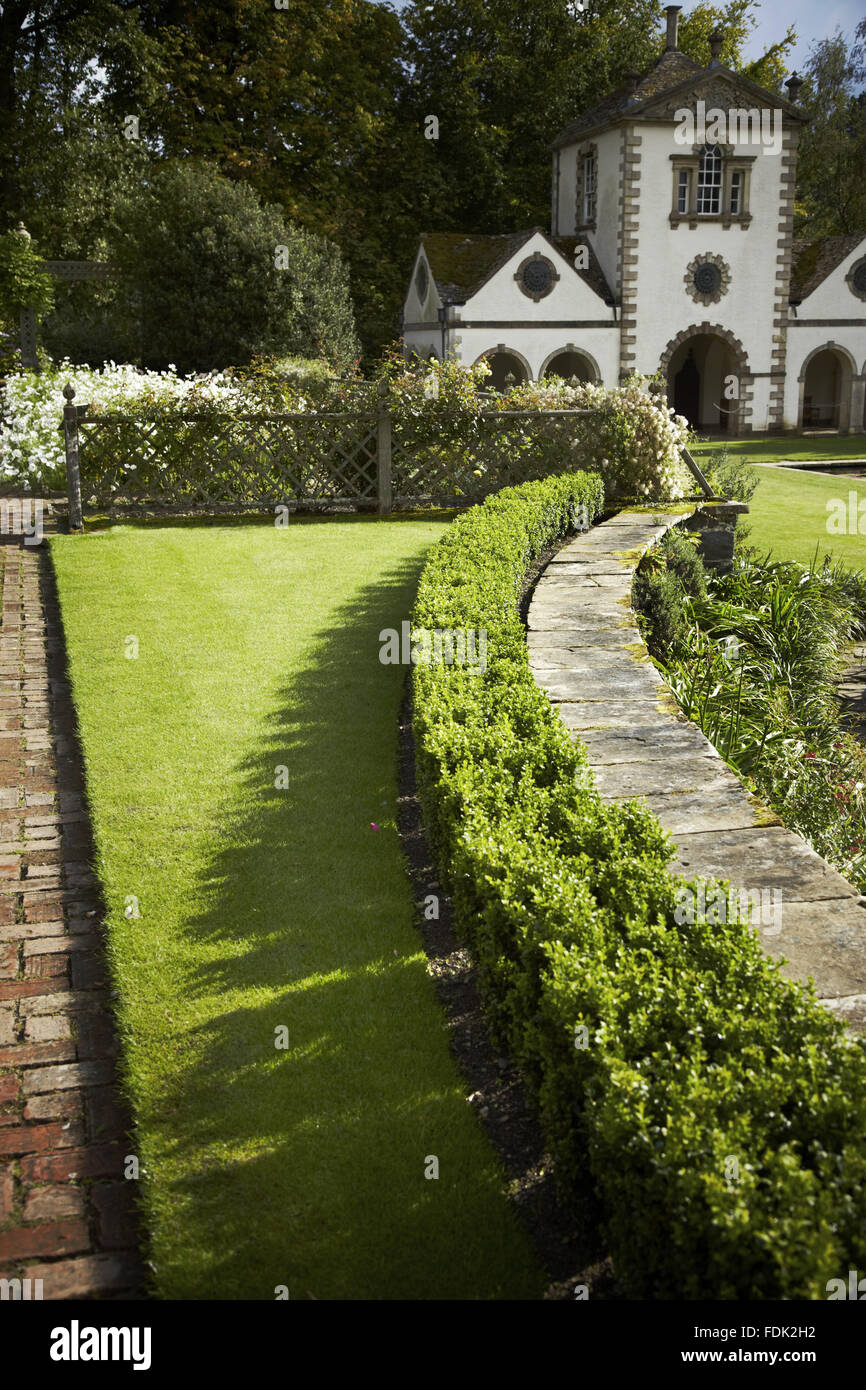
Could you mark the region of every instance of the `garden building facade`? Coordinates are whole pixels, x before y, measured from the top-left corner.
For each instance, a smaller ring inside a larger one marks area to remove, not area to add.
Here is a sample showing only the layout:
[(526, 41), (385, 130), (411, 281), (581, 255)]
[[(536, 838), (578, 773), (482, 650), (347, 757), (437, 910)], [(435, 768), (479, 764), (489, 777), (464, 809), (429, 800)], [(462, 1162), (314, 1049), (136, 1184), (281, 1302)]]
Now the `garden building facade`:
[(678, 7), (670, 6), (666, 49), (647, 73), (631, 75), (625, 86), (566, 127), (553, 145), (551, 227), (495, 236), (422, 234), (402, 315), (406, 353), (491, 363), (493, 387), (555, 375), (615, 386), (633, 372), (664, 377), (670, 404), (704, 432), (736, 435), (772, 430), (862, 432), (866, 375), (866, 233), (806, 242), (792, 236), (797, 147), (806, 118), (796, 104), (800, 81), (791, 77), (784, 101), (718, 62), (719, 43), (712, 41), (713, 60), (704, 68), (677, 48)]

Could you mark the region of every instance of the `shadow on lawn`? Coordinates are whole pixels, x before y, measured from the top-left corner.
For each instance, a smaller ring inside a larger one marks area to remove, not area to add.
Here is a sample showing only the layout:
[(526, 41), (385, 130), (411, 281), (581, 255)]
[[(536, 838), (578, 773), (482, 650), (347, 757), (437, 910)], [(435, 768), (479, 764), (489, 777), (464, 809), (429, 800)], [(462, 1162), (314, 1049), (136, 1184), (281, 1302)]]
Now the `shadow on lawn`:
[[(497, 1166), (460, 1089), (448, 1048), (443, 1014), (426, 970), (396, 829), (398, 714), (406, 668), (380, 664), (378, 632), (408, 617), (422, 561), (400, 564), (352, 597), (318, 636), (304, 669), (281, 692), (265, 741), (237, 768), (237, 782), (260, 796), (257, 812), (232, 828), (232, 843), (212, 858), (204, 888), (208, 908), (184, 928), (212, 956), (184, 984), (215, 1016), (191, 1034), (200, 1062), (178, 1070), (144, 1125), (159, 1132), (158, 1149), (198, 1171), (174, 1184), (161, 1200), (183, 1210), (183, 1245), (174, 1250), (167, 1217), (155, 1253), (164, 1297), (273, 1298), (276, 1284), (286, 1284), (292, 1298), (533, 1298), (544, 1285), (502, 1192)], [(261, 990), (261, 1001), (219, 1012), (228, 993)], [(275, 767), (288, 766), (288, 790), (274, 790)], [(428, 1155), (439, 1158), (439, 1180), (423, 1176)], [(289, 1051), (275, 1049), (275, 1029), (289, 1029)]]

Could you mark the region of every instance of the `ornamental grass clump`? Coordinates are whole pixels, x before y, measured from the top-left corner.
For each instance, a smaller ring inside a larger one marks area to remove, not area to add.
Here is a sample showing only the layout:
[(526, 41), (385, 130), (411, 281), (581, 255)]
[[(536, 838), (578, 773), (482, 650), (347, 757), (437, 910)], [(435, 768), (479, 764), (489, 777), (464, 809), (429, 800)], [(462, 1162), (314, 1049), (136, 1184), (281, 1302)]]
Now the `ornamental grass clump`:
[(698, 724), (722, 756), (776, 812), (788, 827), (798, 832), (844, 875), (866, 893), (866, 751), (841, 722), (837, 683), (849, 643), (866, 634), (866, 581), (861, 574), (827, 562), (807, 567), (791, 562), (760, 561), (752, 550), (739, 551), (731, 574), (711, 577), (704, 591), (683, 584), (672, 571), (671, 555), (689, 540), (667, 538), (644, 562), (635, 580), (635, 602), (645, 619), (648, 644), (685, 713)]

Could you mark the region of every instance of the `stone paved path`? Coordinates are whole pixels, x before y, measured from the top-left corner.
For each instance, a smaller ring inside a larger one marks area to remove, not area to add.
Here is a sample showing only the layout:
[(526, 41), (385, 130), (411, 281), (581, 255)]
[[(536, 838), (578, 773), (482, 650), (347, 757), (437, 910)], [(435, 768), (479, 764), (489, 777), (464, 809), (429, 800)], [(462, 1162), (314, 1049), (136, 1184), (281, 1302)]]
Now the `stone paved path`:
[(92, 846), (57, 604), (46, 548), (22, 544), (21, 539), (1, 532), (2, 624), (0, 631), (0, 1278), (41, 1280), (44, 1299), (136, 1297), (140, 1284), (134, 1211), (134, 1182), (123, 1179), (128, 1120), (114, 1089), (116, 1044), (109, 1000), (97, 886), (90, 870)]
[(813, 977), (821, 1000), (852, 1027), (866, 1030), (866, 914), (856, 889), (745, 789), (696, 725), (686, 719), (647, 654), (630, 605), (632, 576), (642, 554), (676, 519), (655, 519), (644, 513), (621, 514), (583, 534), (556, 553), (537, 583), (528, 616), (529, 656), (536, 682), (548, 693), (568, 728), (586, 744), (596, 786), (605, 801), (642, 797), (675, 841), (678, 853), (670, 868), (690, 878), (727, 879), (735, 890), (766, 892), (769, 907), (774, 890), (780, 894), (781, 913), (760, 921), (759, 936), (769, 954), (786, 957), (785, 975), (802, 980)]
[(843, 719), (851, 731), (857, 738), (866, 744), (866, 642), (860, 642), (853, 645), (849, 653), (850, 664), (846, 669), (837, 687)]

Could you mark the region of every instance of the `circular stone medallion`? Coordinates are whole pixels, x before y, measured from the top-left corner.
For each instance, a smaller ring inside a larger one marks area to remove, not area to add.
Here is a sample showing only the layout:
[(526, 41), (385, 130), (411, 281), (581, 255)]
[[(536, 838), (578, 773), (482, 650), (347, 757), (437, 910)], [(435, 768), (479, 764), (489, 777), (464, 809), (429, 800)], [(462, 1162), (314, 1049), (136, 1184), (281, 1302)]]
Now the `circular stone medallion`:
[(699, 294), (715, 294), (720, 290), (722, 283), (722, 276), (718, 267), (711, 263), (706, 262), (696, 268), (693, 275), (693, 283)]

